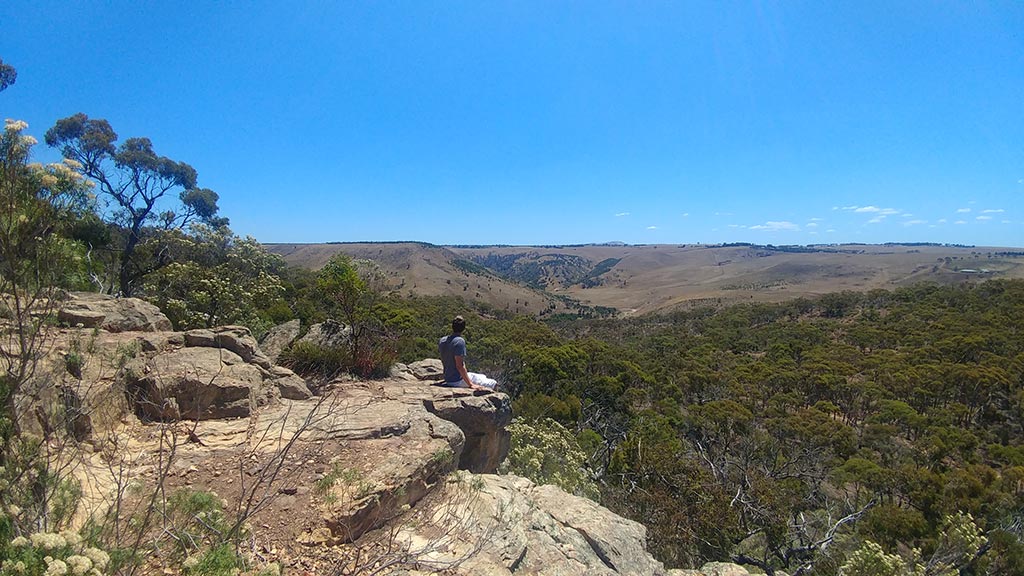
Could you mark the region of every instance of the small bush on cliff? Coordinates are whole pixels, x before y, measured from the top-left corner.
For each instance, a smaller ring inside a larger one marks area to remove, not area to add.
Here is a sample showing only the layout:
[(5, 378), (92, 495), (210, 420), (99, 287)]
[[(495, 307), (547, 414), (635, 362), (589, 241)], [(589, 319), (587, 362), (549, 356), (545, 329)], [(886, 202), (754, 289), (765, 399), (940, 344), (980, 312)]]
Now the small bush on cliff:
[(512, 435), (511, 449), (508, 458), (501, 466), (500, 471), (526, 477), (538, 485), (551, 484), (559, 487), (569, 493), (594, 499), (599, 495), (598, 488), (584, 468), (586, 457), (572, 433), (553, 419), (544, 418), (529, 423), (518, 419), (508, 427)]

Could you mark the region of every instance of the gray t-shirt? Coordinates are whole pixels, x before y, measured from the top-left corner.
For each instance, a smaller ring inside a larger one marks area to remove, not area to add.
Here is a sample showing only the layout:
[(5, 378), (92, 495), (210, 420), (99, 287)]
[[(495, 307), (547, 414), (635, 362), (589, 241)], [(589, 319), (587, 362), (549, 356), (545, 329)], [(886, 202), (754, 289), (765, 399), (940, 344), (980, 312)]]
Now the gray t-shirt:
[(454, 335), (449, 335), (440, 339), (438, 348), (443, 367), (444, 378), (446, 382), (455, 382), (462, 380), (455, 363), (455, 357), (460, 356), (465, 357), (466, 353), (466, 343), (463, 337)]

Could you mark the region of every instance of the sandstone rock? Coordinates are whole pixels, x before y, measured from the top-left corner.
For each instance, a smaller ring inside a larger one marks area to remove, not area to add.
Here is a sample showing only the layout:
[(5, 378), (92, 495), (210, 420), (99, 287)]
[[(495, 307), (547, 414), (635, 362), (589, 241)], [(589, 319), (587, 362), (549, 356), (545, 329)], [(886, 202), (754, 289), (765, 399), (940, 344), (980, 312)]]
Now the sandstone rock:
[(186, 346), (197, 347), (223, 348), (237, 354), (244, 362), (255, 364), (267, 369), (271, 368), (273, 364), (270, 360), (260, 349), (257, 342), (251, 335), (249, 329), (243, 326), (223, 326), (215, 328), (191, 330), (184, 333)]
[(261, 349), (272, 362), (277, 362), (278, 357), (282, 351), (290, 345), (299, 335), (301, 326), (300, 320), (295, 319), (271, 328), (264, 336), (259, 343)]
[(195, 347), (176, 350), (159, 354), (147, 361), (140, 358), (129, 363), (123, 372), (125, 388), (141, 417), (163, 420), (222, 418), (247, 417), (255, 406), (266, 404), (276, 396), (276, 388), (264, 385), (266, 371), (245, 362), (235, 352), (225, 349)]
[(330, 489), (335, 501), (325, 515), (325, 523), (333, 535), (344, 542), (351, 542), (370, 530), (380, 527), (390, 518), (394, 518), (403, 507), (413, 505), (427, 495), (434, 485), (455, 468), (464, 438), (459, 429), (452, 424), (410, 407), (408, 427), (399, 434), (369, 441), (371, 445), (379, 446), (380, 453), (386, 453), (387, 457), (377, 461), (348, 480), (336, 484)]
[(443, 365), (440, 359), (424, 359), (408, 365), (409, 372), (418, 380), (440, 380), (443, 376)]
[(402, 363), (396, 363), (391, 368), (389, 372), (389, 377), (399, 380), (414, 381), (419, 380), (416, 376), (412, 374), (408, 366)]
[(74, 292), (69, 294), (58, 316), (60, 320), (74, 326), (81, 324), (87, 327), (98, 327), (113, 332), (140, 331), (167, 331), (172, 329), (170, 321), (156, 306), (137, 298), (116, 298), (103, 294), (83, 292)]
[(73, 327), (80, 326), (87, 328), (99, 327), (108, 316), (103, 312), (86, 309), (72, 309), (64, 308), (59, 311), (58, 316), (59, 320)]
[(511, 404), (507, 395), (500, 393), (493, 393), (477, 396), (465, 389), (434, 387), (426, 386), (432, 396), (423, 400), (425, 408), (430, 412), (457, 425), (464, 432), (466, 443), (458, 468), (478, 473), (493, 473), (509, 453), (511, 434), (504, 428), (511, 422), (512, 416)]
[[(276, 385), (281, 397), (290, 400), (304, 400), (312, 397), (312, 393), (303, 379), (286, 368), (276, 366), (270, 371), (275, 375), (274, 384)], [(286, 370), (291, 374), (281, 374)]]
[(325, 322), (312, 325), (309, 330), (298, 342), (304, 342), (309, 343), (326, 348), (337, 348), (347, 346), (351, 332), (351, 328), (334, 320), (326, 320)]
[[(443, 562), (464, 555), (477, 539), (483, 539), (483, 549), (469, 557), (455, 572), (459, 574), (481, 574), (508, 575), (515, 574), (581, 576), (588, 575), (607, 576), (611, 575), (662, 576), (666, 574), (662, 565), (645, 550), (646, 531), (642, 525), (620, 517), (591, 501), (567, 494), (552, 486), (535, 486), (528, 480), (514, 476), (471, 475), (465, 482), (472, 488), (465, 508), (474, 520), (465, 522), (477, 532), (450, 547), (428, 555), (427, 561)], [(428, 524), (421, 526), (410, 526), (400, 535), (415, 546), (427, 543), (436, 527)], [(447, 497), (466, 499), (466, 494), (457, 490)]]

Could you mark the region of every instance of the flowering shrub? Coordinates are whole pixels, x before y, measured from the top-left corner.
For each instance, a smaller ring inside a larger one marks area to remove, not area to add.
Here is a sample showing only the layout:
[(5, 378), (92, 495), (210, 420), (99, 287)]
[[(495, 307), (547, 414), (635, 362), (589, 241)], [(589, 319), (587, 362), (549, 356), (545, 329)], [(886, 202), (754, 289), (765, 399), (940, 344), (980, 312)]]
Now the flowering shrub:
[(943, 536), (931, 558), (926, 562), (921, 559), (919, 550), (913, 549), (904, 557), (899, 555), (886, 553), (880, 545), (868, 540), (848, 557), (840, 572), (842, 576), (957, 576), (960, 572), (959, 568), (969, 564), (976, 554), (987, 541), (970, 514), (960, 513), (945, 516), (943, 526)]
[(80, 535), (72, 530), (57, 533), (49, 532), (36, 532), (27, 537), (20, 536), (13, 539), (7, 547), (7, 558), (0, 565), (0, 576), (33, 575), (58, 576), (99, 576), (104, 574), (110, 563), (110, 556), (103, 550), (87, 545)]
[(508, 428), (512, 436), (509, 456), (499, 469), (503, 473), (511, 473), (525, 477), (537, 484), (550, 484), (558, 486), (569, 493), (594, 499), (598, 497), (598, 488), (584, 468), (586, 457), (572, 433), (560, 424), (552, 419), (545, 418), (529, 423), (519, 420), (514, 421)]

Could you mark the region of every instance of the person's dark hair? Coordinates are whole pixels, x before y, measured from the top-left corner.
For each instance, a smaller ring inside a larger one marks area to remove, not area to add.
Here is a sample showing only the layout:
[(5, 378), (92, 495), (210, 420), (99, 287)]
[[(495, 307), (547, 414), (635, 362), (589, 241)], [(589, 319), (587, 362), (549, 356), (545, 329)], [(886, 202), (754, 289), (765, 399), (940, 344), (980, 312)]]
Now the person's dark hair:
[(455, 317), (452, 322), (452, 332), (458, 334), (463, 332), (466, 326), (466, 323), (463, 317), (461, 315)]

